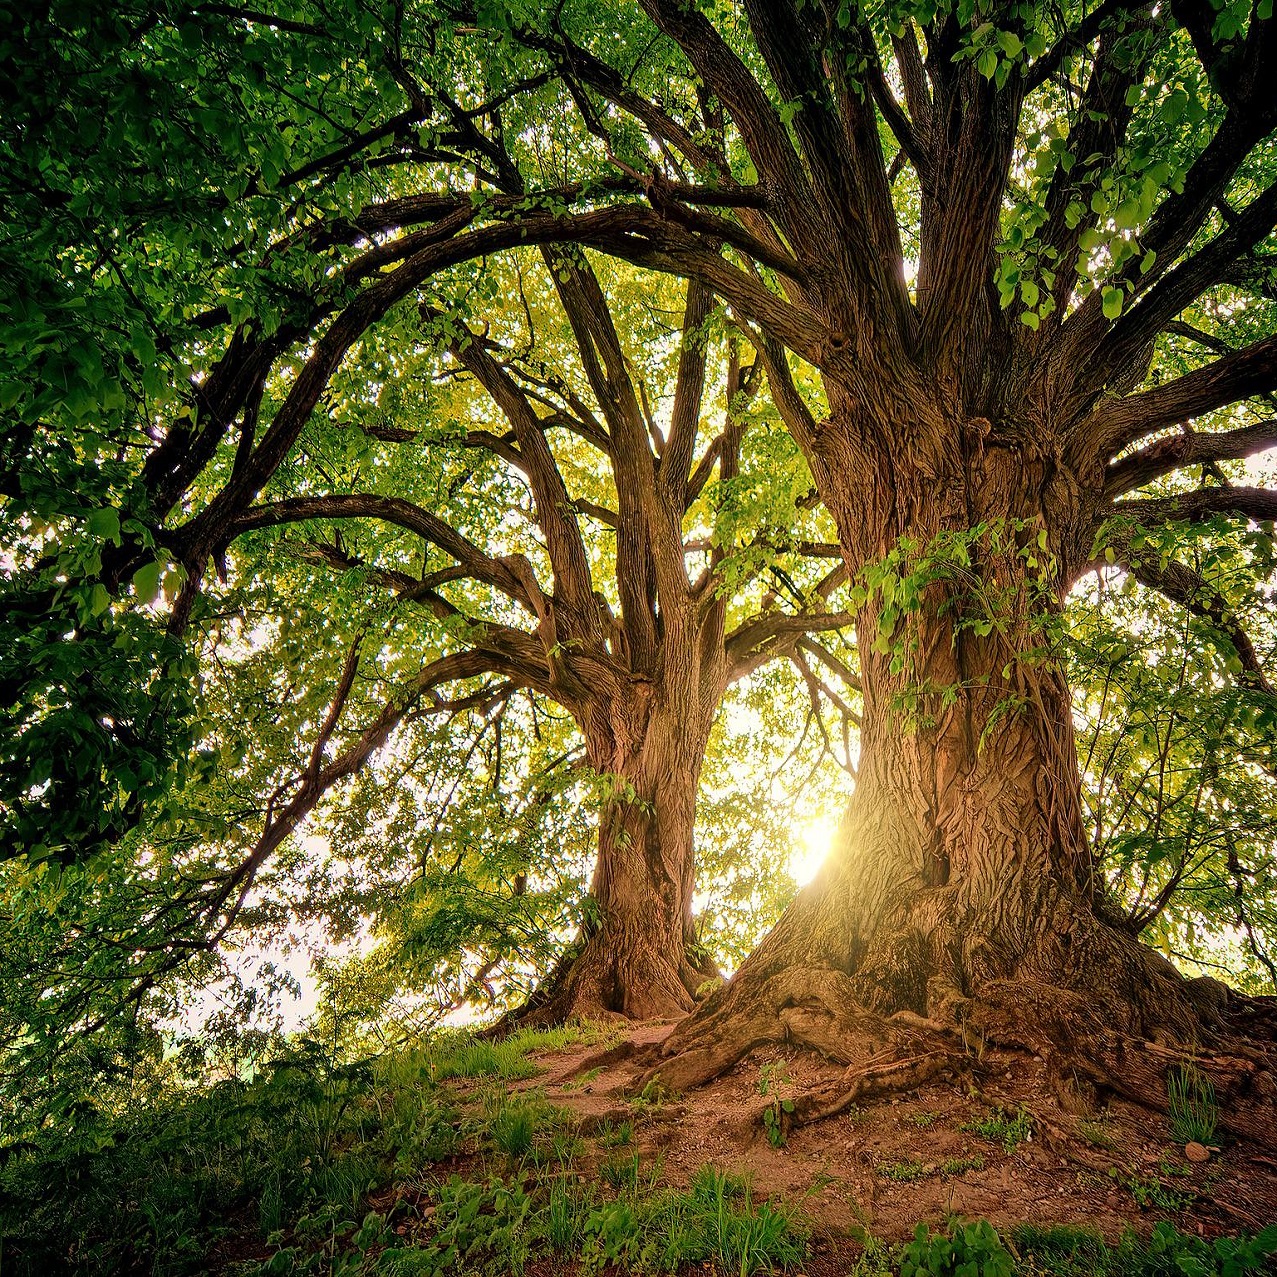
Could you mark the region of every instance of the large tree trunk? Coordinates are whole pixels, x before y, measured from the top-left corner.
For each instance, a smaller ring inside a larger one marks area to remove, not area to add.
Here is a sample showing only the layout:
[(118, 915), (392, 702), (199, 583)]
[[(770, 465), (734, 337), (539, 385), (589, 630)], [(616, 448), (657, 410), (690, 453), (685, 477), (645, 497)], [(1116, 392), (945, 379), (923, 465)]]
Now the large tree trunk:
[[(950, 1065), (975, 1036), (1028, 1046), (1047, 1057), (1063, 1099), (1104, 1086), (1155, 1099), (1175, 1048), (1194, 1049), (1236, 1010), (1215, 980), (1189, 981), (1109, 919), (1081, 819), (1081, 790), (1067, 682), (1049, 641), (1069, 569), (1069, 531), (1054, 518), (1055, 481), (1048, 464), (982, 451), (978, 429), (947, 433), (976, 445), (909, 471), (900, 456), (816, 455), (812, 465), (853, 574), (908, 544), (900, 575), (930, 580), (915, 610), (903, 612), (892, 635), (875, 645), (882, 609), (908, 593), (901, 581), (870, 593), (858, 619), (864, 702), (858, 783), (830, 858), (738, 973), (668, 1039), (657, 1071), (674, 1090), (700, 1084), (767, 1040), (805, 1043), (853, 1067), (840, 1095), (818, 1095), (799, 1105), (799, 1118), (825, 1115), (882, 1084), (907, 1083)], [(1234, 1049), (1218, 1078), (1238, 1096), (1228, 1116), (1238, 1129), (1270, 1130), (1272, 1123), (1266, 1056)]]
[(558, 1023), (572, 1016), (591, 1018), (615, 1014), (631, 1019), (679, 1017), (692, 1008), (697, 989), (718, 971), (697, 945), (692, 909), (694, 885), (694, 834), (697, 788), (709, 731), (703, 706), (655, 693), (649, 683), (637, 682), (634, 697), (606, 714), (605, 723), (586, 723), (591, 764), (613, 791), (601, 810), (597, 860), (590, 891), (590, 914), (573, 946), (518, 1017), (521, 1023)]

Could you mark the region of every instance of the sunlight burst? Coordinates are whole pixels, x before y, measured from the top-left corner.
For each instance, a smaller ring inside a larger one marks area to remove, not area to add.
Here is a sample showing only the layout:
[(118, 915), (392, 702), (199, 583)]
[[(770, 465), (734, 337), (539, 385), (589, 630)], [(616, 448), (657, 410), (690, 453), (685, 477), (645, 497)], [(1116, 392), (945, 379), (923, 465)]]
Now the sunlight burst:
[(814, 878), (832, 847), (839, 821), (835, 816), (826, 815), (797, 825), (794, 846), (789, 859), (789, 874), (800, 887), (805, 886)]

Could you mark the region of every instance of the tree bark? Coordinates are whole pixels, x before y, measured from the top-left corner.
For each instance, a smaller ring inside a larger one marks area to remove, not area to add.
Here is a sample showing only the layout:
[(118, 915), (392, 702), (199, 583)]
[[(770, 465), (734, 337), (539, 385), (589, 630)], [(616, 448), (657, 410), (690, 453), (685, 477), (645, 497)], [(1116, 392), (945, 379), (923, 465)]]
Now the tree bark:
[(710, 697), (708, 708), (695, 697), (690, 704), (635, 678), (623, 703), (598, 707), (585, 724), (590, 763), (612, 792), (601, 808), (596, 866), (590, 889), (591, 911), (574, 945), (517, 1017), (519, 1023), (559, 1023), (571, 1017), (594, 1018), (615, 1014), (634, 1020), (682, 1016), (692, 1008), (698, 987), (718, 974), (714, 963), (699, 950), (692, 910), (694, 883), (694, 833), (697, 787), (717, 697)]
[[(946, 422), (924, 412), (879, 437), (916, 439), (913, 449), (876, 452), (855, 420), (825, 422), (808, 452), (817, 484), (837, 524), (849, 572), (872, 586), (892, 551), (905, 550), (897, 576), (929, 583), (886, 641), (879, 616), (908, 592), (902, 580), (870, 591), (857, 620), (864, 704), (858, 783), (831, 856), (736, 975), (671, 1035), (654, 1070), (674, 1090), (706, 1082), (764, 1041), (804, 1043), (853, 1067), (880, 1059), (884, 1048), (911, 1066), (898, 1074), (902, 1085), (984, 1037), (1028, 1047), (1046, 1057), (1062, 1100), (1108, 1088), (1164, 1104), (1166, 1063), (1210, 1040), (1230, 1016), (1250, 1014), (1214, 980), (1185, 981), (1170, 963), (1123, 932), (1106, 906), (1081, 817), (1081, 787), (1067, 682), (1049, 638), (1083, 542), (1077, 521), (1091, 517), (1072, 476), (1061, 475), (1047, 460), (989, 440), (987, 421)], [(1271, 1134), (1273, 1077), (1265, 1048), (1237, 1045), (1223, 1069), (1234, 1096), (1227, 1117), (1236, 1129)], [(799, 1104), (797, 1120), (837, 1111), (842, 1102), (822, 1094)], [(843, 1094), (860, 1095), (873, 1069), (851, 1078)]]

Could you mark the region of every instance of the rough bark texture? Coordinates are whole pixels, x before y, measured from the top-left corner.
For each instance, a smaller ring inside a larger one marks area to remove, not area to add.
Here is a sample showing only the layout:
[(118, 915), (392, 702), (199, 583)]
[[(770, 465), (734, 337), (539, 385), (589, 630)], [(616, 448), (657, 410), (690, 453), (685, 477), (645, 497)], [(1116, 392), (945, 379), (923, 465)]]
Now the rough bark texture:
[[(583, 736), (590, 765), (615, 791), (601, 813), (598, 860), (591, 888), (592, 914), (570, 951), (525, 1007), (505, 1023), (556, 1023), (569, 1017), (619, 1014), (634, 1019), (680, 1016), (691, 1008), (698, 986), (717, 973), (712, 963), (697, 955), (692, 915), (696, 788), (713, 721), (729, 682), (773, 657), (790, 654), (807, 631), (838, 627), (847, 617), (822, 611), (784, 613), (772, 608), (727, 629), (728, 599), (715, 572), (728, 548), (714, 546), (708, 569), (690, 578), (683, 524), (715, 461), (724, 482), (736, 477), (744, 426), (738, 415), (758, 384), (732, 351), (727, 362), (725, 419), (722, 432), (697, 462), (696, 442), (703, 409), (706, 353), (697, 331), (709, 314), (713, 295), (700, 284), (688, 287), (682, 349), (666, 431), (648, 420), (600, 285), (582, 262), (552, 259), (554, 278), (602, 419), (616, 486), (617, 510), (607, 516), (615, 528), (618, 615), (592, 587), (589, 568), (565, 488), (544, 444), (544, 422), (477, 342), (458, 355), (502, 404), (518, 435), (556, 577), (553, 595), (537, 586), (524, 591), (538, 615), (539, 686), (572, 713)], [(836, 582), (829, 574), (815, 592), (818, 609)]]
[(574, 946), (519, 1018), (524, 1022), (557, 1023), (574, 1016), (595, 1018), (615, 1013), (631, 1019), (678, 1017), (691, 1009), (698, 987), (718, 973), (712, 961), (700, 953), (693, 918), (695, 804), (699, 774), (717, 695), (709, 697), (709, 715), (704, 704), (653, 704), (659, 694), (643, 683), (636, 688), (628, 714), (610, 715), (612, 732), (596, 734), (590, 749), (592, 767), (609, 778), (616, 795), (606, 803), (600, 817), (599, 852), (590, 892), (594, 912)]
[[(1232, 1129), (1262, 1138), (1273, 1131), (1269, 1010), (1232, 996), (1214, 980), (1189, 981), (1108, 918), (1081, 818), (1080, 782), (1067, 682), (1049, 650), (1048, 629), (1077, 563), (1085, 511), (1072, 478), (1014, 448), (989, 441), (987, 421), (948, 422), (924, 410), (892, 430), (918, 441), (912, 454), (873, 455), (855, 418), (825, 423), (810, 452), (819, 487), (837, 522), (849, 568), (855, 573), (901, 544), (913, 545), (912, 565), (931, 568), (933, 580), (916, 611), (904, 615), (885, 651), (874, 648), (884, 596), (871, 595), (858, 617), (864, 701), (859, 780), (834, 849), (817, 879), (802, 892), (739, 972), (669, 1038), (655, 1070), (675, 1090), (703, 1083), (764, 1041), (802, 1042), (850, 1066), (840, 1094), (804, 1097), (794, 1120), (828, 1115), (873, 1087), (915, 1084), (985, 1038), (1033, 1049), (1049, 1061), (1063, 1102), (1088, 1102), (1101, 1088), (1164, 1104), (1167, 1067), (1229, 1040), (1208, 1070), (1230, 1098), (1224, 1120)], [(969, 563), (941, 548), (963, 544)]]

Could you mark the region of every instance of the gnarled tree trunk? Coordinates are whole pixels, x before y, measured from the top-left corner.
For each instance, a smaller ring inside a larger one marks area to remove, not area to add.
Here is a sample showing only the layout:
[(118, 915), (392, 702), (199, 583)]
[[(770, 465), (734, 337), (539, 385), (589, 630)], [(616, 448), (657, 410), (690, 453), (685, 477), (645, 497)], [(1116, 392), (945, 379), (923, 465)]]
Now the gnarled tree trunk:
[[(1194, 1048), (1241, 1009), (1214, 980), (1189, 981), (1109, 919), (1081, 818), (1081, 790), (1067, 682), (1049, 642), (1066, 583), (1080, 566), (1076, 516), (1061, 518), (1061, 509), (1078, 506), (1071, 481), (1011, 448), (985, 448), (985, 422), (935, 431), (914, 456), (850, 455), (832, 429), (812, 468), (838, 527), (848, 566), (870, 589), (858, 617), (864, 704), (858, 783), (830, 858), (736, 975), (670, 1037), (656, 1071), (675, 1090), (706, 1081), (766, 1040), (805, 1043), (853, 1067), (841, 1094), (815, 1094), (799, 1104), (798, 1120), (832, 1113), (887, 1078), (910, 1084), (945, 1064), (974, 1035), (1030, 1047), (1046, 1056), (1064, 1100), (1105, 1087), (1155, 1100), (1174, 1049)], [(1228, 1117), (1236, 1129), (1270, 1132), (1272, 1079), (1264, 1052), (1239, 1048), (1220, 1067), (1235, 1093)], [(901, 553), (897, 572), (882, 572), (894, 550)], [(913, 586), (926, 586), (913, 607), (906, 601)], [(889, 639), (882, 623), (901, 612)], [(966, 441), (946, 453), (941, 439)]]
[(697, 788), (712, 719), (721, 692), (701, 698), (692, 680), (678, 679), (659, 689), (644, 680), (632, 680), (624, 689), (627, 695), (601, 707), (584, 723), (590, 764), (612, 790), (600, 813), (598, 856), (590, 890), (591, 912), (573, 946), (518, 1017), (521, 1023), (557, 1023), (575, 1015), (588, 1018), (616, 1014), (635, 1019), (679, 1017), (692, 1008), (697, 989), (718, 970), (698, 947), (692, 911), (694, 884), (694, 834)]

